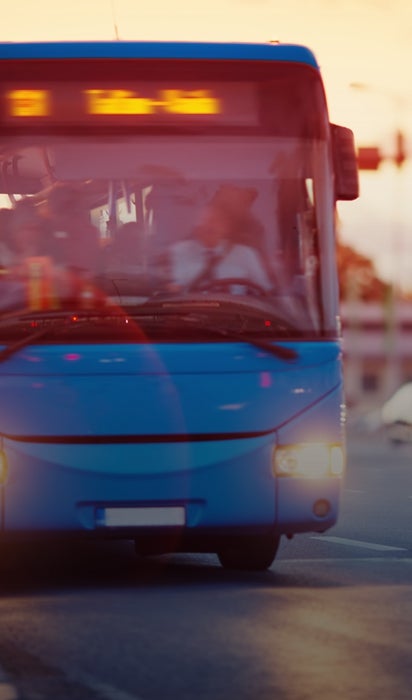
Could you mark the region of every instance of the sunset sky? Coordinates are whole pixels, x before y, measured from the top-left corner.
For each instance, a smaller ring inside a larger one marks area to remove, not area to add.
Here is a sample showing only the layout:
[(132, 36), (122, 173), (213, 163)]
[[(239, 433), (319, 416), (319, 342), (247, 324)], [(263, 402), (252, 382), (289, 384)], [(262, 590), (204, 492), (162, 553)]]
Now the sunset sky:
[[(314, 50), (321, 68), (327, 92), (331, 120), (353, 128), (358, 145), (377, 144), (390, 157), (393, 147), (393, 134), (398, 127), (406, 133), (408, 148), (412, 151), (412, 0), (147, 0), (12, 0), (0, 0), (1, 17), (0, 41), (93, 39), (129, 39), (156, 40), (279, 41), (305, 44)], [(361, 174), (361, 198), (356, 202), (339, 205), (343, 239), (374, 258), (380, 273), (389, 279), (395, 272), (405, 286), (412, 287), (412, 167), (408, 161), (399, 172), (388, 160), (379, 172)], [(350, 87), (354, 83), (361, 83), (361, 88)]]

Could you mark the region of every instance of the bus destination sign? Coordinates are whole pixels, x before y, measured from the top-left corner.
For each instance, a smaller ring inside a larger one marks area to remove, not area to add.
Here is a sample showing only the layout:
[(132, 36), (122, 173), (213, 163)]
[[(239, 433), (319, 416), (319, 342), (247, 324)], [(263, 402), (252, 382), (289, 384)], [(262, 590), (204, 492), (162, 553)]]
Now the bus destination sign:
[(2, 94), (2, 124), (17, 125), (28, 123), (39, 125), (43, 123), (80, 125), (100, 122), (106, 124), (128, 123), (133, 124), (167, 123), (189, 119), (194, 121), (205, 120), (216, 124), (253, 125), (257, 123), (257, 112), (254, 91), (251, 85), (239, 83), (217, 84), (196, 86), (179, 85), (179, 86), (148, 83), (137, 86), (103, 86), (89, 87), (70, 84), (32, 87), (15, 86), (6, 88)]

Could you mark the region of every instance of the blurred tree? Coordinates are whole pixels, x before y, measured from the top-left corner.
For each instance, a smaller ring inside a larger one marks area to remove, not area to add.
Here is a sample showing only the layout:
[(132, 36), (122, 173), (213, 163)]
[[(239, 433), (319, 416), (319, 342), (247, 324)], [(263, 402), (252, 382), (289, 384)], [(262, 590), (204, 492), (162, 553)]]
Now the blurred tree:
[(338, 271), (341, 300), (352, 300), (356, 299), (364, 301), (384, 302), (388, 297), (391, 287), (390, 283), (381, 280), (377, 274), (374, 263), (371, 259), (357, 251), (349, 245), (338, 241), (337, 254)]

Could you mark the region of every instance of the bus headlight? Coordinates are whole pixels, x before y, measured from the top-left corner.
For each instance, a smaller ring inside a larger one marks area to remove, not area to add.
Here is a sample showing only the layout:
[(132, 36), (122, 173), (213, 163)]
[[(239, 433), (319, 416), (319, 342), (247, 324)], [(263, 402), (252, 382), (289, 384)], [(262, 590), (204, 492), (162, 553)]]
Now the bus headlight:
[(291, 476), (313, 478), (321, 478), (329, 476), (342, 476), (344, 469), (344, 451), (342, 445), (338, 444), (314, 443), (304, 443), (292, 445), (279, 446), (275, 449), (274, 456), (274, 472), (275, 476)]

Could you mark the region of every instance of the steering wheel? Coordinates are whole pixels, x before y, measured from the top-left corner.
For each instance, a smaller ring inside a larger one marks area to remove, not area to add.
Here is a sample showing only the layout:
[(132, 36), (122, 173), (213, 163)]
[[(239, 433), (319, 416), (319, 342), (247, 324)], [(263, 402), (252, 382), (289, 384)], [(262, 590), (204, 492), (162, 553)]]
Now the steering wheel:
[(230, 278), (215, 279), (209, 280), (205, 280), (198, 284), (193, 286), (189, 291), (217, 291), (215, 292), (224, 291), (228, 288), (235, 286), (240, 286), (245, 287), (248, 293), (254, 296), (264, 297), (268, 297), (268, 291), (263, 287), (257, 283), (246, 278), (238, 277), (232, 277)]

